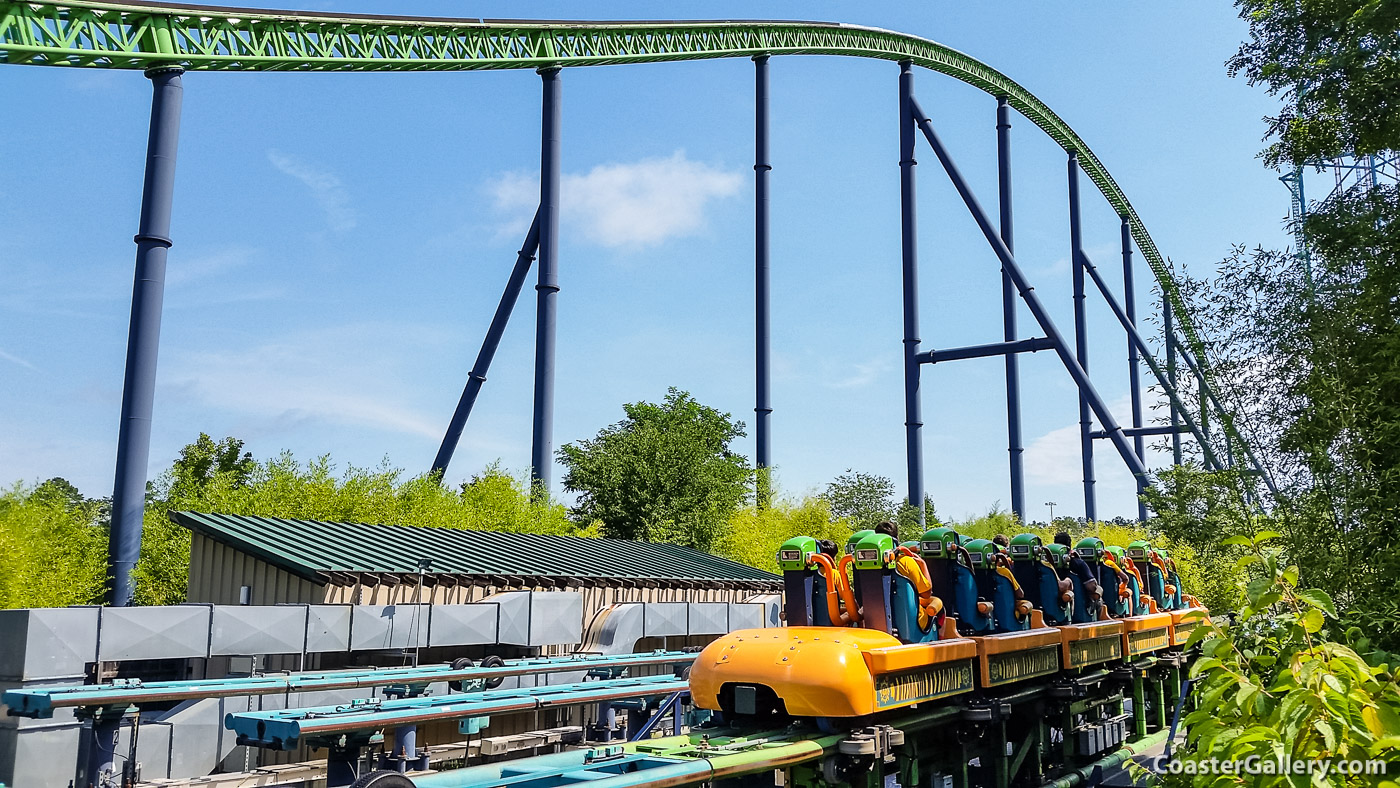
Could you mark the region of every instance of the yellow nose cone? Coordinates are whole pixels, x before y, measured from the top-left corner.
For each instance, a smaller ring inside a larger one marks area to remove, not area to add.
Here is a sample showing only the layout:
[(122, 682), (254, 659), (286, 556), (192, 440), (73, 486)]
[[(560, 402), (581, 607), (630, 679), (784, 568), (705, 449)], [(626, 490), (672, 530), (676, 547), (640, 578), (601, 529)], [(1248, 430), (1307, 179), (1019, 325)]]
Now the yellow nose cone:
[(842, 717), (867, 715), (876, 711), (873, 677), (863, 654), (871, 649), (900, 646), (894, 636), (871, 629), (834, 627), (781, 627), (735, 631), (721, 637), (702, 650), (691, 669), (690, 684), (692, 700), (699, 709), (722, 710), (721, 699), (726, 685), (770, 688), (790, 715), (807, 717), (822, 716)]

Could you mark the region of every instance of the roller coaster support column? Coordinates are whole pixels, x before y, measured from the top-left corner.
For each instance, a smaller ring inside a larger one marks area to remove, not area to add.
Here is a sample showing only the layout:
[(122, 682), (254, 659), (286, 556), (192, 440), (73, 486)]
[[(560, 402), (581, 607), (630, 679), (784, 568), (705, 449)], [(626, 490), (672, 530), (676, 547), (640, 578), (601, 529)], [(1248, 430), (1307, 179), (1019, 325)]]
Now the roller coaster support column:
[(919, 528), (925, 527), (922, 430), (920, 387), (917, 252), (917, 240), (915, 206), (915, 122), (912, 63), (905, 61), (900, 64), (901, 71), (899, 80), (900, 110), (901, 224), (902, 236), (904, 345), (905, 376), (906, 442), (909, 492), (908, 503), (919, 510)]
[[(1133, 343), (1167, 395), (1174, 414), (1179, 411), (1187, 429), (1192, 432), (1202, 449), (1203, 458), (1207, 469), (1218, 467), (1218, 461), (1209, 440), (1209, 436), (1192, 418), (1184, 403), (1173, 387), (1168, 386), (1170, 375), (1165, 375), (1152, 357), (1149, 349), (1124, 310), (1113, 296), (1106, 283), (1091, 260), (1081, 252), (1078, 265), (1091, 279), (1127, 335), (1129, 342)], [(1136, 434), (1156, 434), (1160, 428), (1144, 428), (1132, 430)], [(1095, 433), (1095, 437), (1108, 437), (1104, 433)], [(1173, 435), (1179, 434), (1173, 430)]]
[(1134, 476), (1146, 477), (1147, 471), (1141, 460), (1134, 454), (1125, 434), (1092, 384), (1083, 368), (1078, 364), (1061, 334), (1012, 255), (995, 231), (990, 220), (966, 182), (916, 101), (910, 95), (909, 102), (916, 122), (935, 153), (958, 193), (1015, 286), (1030, 312), (1045, 333), (1069, 375), (1081, 391), (1085, 393), (1092, 411), (1104, 428), (1105, 437), (1110, 440)]
[(133, 768), (134, 763), (120, 770), (116, 766), (118, 745), (122, 720), (133, 709), (124, 703), (115, 705), (79, 710), (78, 719), (90, 719), (92, 737), (86, 765), (87, 785), (93, 788), (100, 786), (120, 785), (124, 770)]
[(539, 216), (537, 212), (517, 259), (470, 374), (468, 380), (433, 464), (432, 471), (438, 475), (444, 474), (459, 442), (461, 434), (473, 408), (512, 312), (536, 254), (539, 244)]
[(539, 268), (538, 272), (536, 350), (531, 467), (532, 485), (548, 493), (553, 462), (552, 425), (553, 421), (558, 273), (559, 194), (560, 176), (560, 103), (561, 97), (560, 68), (547, 67), (539, 70), (543, 85), (540, 201), (538, 217), (539, 231)]
[[(1164, 290), (1162, 298), (1164, 336), (1164, 348), (1169, 386), (1172, 391), (1177, 391), (1176, 339), (1174, 335), (1173, 312), (1169, 297)], [(1182, 465), (1182, 455), (1180, 433), (1180, 413), (1174, 404), (1169, 406), (1171, 419), (1173, 462), (1176, 466)]]
[[(1121, 242), (1124, 278), (1124, 301), (1126, 314), (1129, 322), (1135, 326), (1136, 322), (1135, 293), (1133, 275), (1133, 242), (1131, 236), (1130, 219), (1126, 216), (1121, 216)], [(1143, 426), (1138, 351), (1133, 340), (1130, 336), (1127, 340), (1127, 354), (1133, 430), (1141, 430)], [(1145, 522), (1147, 518), (1146, 506), (1141, 497), (1145, 489), (1145, 482), (1140, 479), (1138, 483), (1138, 510), (1139, 522)], [(1134, 434), (1134, 451), (1140, 459), (1145, 461), (1144, 437), (1140, 434)]]
[(109, 602), (114, 606), (128, 606), (134, 590), (131, 574), (140, 553), (155, 382), (167, 254), (170, 245), (170, 222), (182, 98), (181, 67), (154, 67), (145, 73), (154, 86), (144, 184), (138, 233), (133, 292), (118, 441), (109, 548)]
[[(1077, 152), (1071, 151), (1068, 156), (1068, 193), (1071, 246), (1071, 265), (1073, 273), (1073, 307), (1076, 353), (1076, 361), (1087, 374), (1088, 366), (1088, 347), (1084, 271), (1080, 261), (1083, 255), (1078, 177), (1079, 167)], [(1079, 390), (1079, 420), (1081, 444), (1082, 472), (1086, 521), (1096, 521), (1096, 504), (1091, 414), (1085, 390), (1082, 386)], [(1146, 482), (1139, 476), (1139, 485)]]
[[(1007, 395), (1009, 471), (1012, 510), (1019, 522), (1025, 522), (1022, 442), (1018, 359), (1015, 353), (1007, 353), (1005, 357), (1005, 371)], [(1000, 209), (1000, 236), (1009, 251), (1013, 253), (1011, 161), (1010, 156), (1010, 107), (1006, 95), (998, 98), (997, 121), (999, 205)], [(1002, 289), (1004, 336), (1006, 343), (1017, 339), (1016, 320), (1016, 292), (1010, 277), (1003, 266), (1002, 275)]]
[(760, 473), (758, 495), (758, 506), (767, 506), (770, 489), (769, 482), (764, 474), (771, 464), (771, 445), (770, 418), (772, 410), (770, 398), (770, 250), (769, 173), (772, 169), (769, 160), (769, 94), (768, 55), (754, 57), (755, 69), (755, 323), (756, 343), (755, 416), (756, 464)]

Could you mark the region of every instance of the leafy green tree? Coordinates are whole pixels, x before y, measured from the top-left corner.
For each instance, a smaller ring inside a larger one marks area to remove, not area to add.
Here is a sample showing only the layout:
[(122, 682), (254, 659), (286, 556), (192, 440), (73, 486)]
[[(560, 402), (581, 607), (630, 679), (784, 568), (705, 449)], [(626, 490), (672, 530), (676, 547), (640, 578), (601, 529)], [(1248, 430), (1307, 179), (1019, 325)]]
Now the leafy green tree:
[[(1183, 291), (1216, 373), (1216, 384), (1234, 412), (1229, 426), (1245, 438), (1280, 490), (1260, 511), (1257, 484), (1237, 473), (1184, 470), (1165, 474), (1150, 503), (1158, 515), (1153, 526), (1193, 546), (1207, 563), (1223, 559), (1222, 538), (1276, 530), (1304, 583), (1330, 594), (1346, 619), (1377, 623), (1376, 634), (1387, 648), (1400, 649), (1400, 620), (1385, 604), (1400, 573), (1400, 554), (1393, 549), (1394, 526), (1400, 506), (1400, 326), (1400, 192), (1392, 185), (1362, 185), (1311, 207), (1302, 231), (1307, 241), (1308, 267), (1291, 251), (1235, 247), (1210, 279), (1183, 278)], [(1250, 25), (1250, 38), (1230, 61), (1230, 69), (1285, 99), (1286, 109), (1270, 122), (1266, 164), (1291, 168), (1338, 156), (1400, 149), (1400, 107), (1395, 89), (1400, 51), (1400, 16), (1393, 3), (1238, 0), (1236, 5)]]
[(844, 519), (853, 530), (872, 529), (882, 521), (891, 521), (896, 518), (895, 487), (890, 478), (849, 469), (827, 484), (820, 497), (826, 501), (834, 519)]
[(790, 537), (802, 535), (843, 544), (851, 531), (846, 522), (832, 518), (827, 501), (820, 497), (809, 496), (797, 499), (776, 495), (767, 507), (744, 506), (731, 515), (724, 536), (714, 547), (718, 555), (768, 571), (776, 571), (776, 555), (780, 546)]
[(1243, 74), (1252, 85), (1260, 84), (1285, 100), (1285, 107), (1277, 117), (1267, 118), (1272, 143), (1263, 156), (1270, 166), (1297, 165), (1353, 153), (1359, 155), (1400, 148), (1400, 46), (1400, 13), (1393, 2), (1370, 0), (1237, 0), (1240, 17), (1250, 24), (1250, 38), (1227, 63), (1231, 74)]
[(896, 515), (896, 522), (901, 542), (919, 539), (926, 530), (936, 527), (942, 524), (937, 514), (933, 499), (925, 492), (923, 512), (925, 522), (920, 526), (918, 507), (909, 504), (907, 500), (901, 500)]
[(557, 455), (566, 468), (565, 489), (579, 494), (573, 513), (579, 523), (598, 522), (605, 536), (648, 541), (670, 542), (709, 551), (722, 540), (730, 517), (748, 498), (753, 472), (746, 458), (730, 449), (734, 440), (745, 435), (743, 423), (698, 402), (687, 393), (671, 387), (663, 403), (636, 402), (622, 406), (627, 418), (601, 430), (595, 437), (561, 447)]
[(72, 485), (61, 479), (52, 479), (31, 489), (19, 484), (0, 491), (0, 555), (4, 556), (4, 571), (0, 573), (0, 608), (31, 607), (54, 607), (100, 603), (105, 593), (106, 580), (107, 530), (98, 522), (102, 502), (85, 499)]
[(182, 448), (170, 471), (167, 495), (179, 497), (197, 496), (217, 479), (221, 483), (236, 487), (246, 483), (256, 466), (251, 453), (243, 451), (243, 441), (232, 437), (226, 437), (216, 442), (207, 434), (201, 432), (195, 441)]
[[(1193, 664), (1195, 707), (1184, 719), (1188, 739), (1174, 757), (1195, 767), (1211, 760), (1276, 764), (1280, 757), (1298, 761), (1395, 761), (1400, 752), (1400, 687), (1391, 668), (1395, 656), (1376, 651), (1357, 628), (1342, 632), (1334, 603), (1324, 591), (1300, 587), (1298, 567), (1287, 562), (1284, 552), (1270, 545), (1281, 535), (1263, 531), (1251, 536), (1238, 535), (1226, 539), (1223, 546), (1243, 548), (1241, 563), (1255, 568), (1236, 625), (1225, 626), (1207, 619), (1192, 632), (1187, 648), (1200, 644), (1202, 657)], [(1194, 776), (1167, 777), (1170, 786), (1189, 784), (1197, 788), (1240, 783), (1257, 786), (1394, 784), (1385, 777), (1332, 773), (1326, 776), (1264, 773), (1239, 777), (1196, 767)]]

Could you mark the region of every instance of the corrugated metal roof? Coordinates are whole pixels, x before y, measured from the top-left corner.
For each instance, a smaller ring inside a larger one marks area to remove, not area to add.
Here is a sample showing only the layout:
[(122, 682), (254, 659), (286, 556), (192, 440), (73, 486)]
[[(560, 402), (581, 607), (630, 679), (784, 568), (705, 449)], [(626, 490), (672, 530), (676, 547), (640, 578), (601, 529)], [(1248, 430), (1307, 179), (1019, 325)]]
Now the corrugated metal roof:
[(679, 545), (621, 540), (377, 524), (329, 522), (179, 511), (170, 513), (171, 521), (308, 579), (324, 582), (331, 572), (417, 574), (421, 558), (431, 560), (431, 574), (653, 581), (700, 581), (776, 583), (781, 579), (772, 573)]

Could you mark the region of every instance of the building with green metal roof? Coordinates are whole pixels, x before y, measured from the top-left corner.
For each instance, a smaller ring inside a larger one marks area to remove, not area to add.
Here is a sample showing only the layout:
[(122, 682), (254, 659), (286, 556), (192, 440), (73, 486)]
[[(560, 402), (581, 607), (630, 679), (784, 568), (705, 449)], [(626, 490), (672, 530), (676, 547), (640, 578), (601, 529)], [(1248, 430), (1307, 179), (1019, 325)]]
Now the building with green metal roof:
[(221, 604), (336, 603), (367, 604), (429, 603), (448, 604), (475, 602), (496, 591), (515, 589), (571, 589), (585, 593), (585, 611), (624, 601), (742, 601), (756, 594), (778, 592), (781, 578), (771, 573), (679, 545), (608, 539), (379, 524), (329, 522), (179, 511), (170, 513), (171, 520), (193, 532), (188, 600)]

